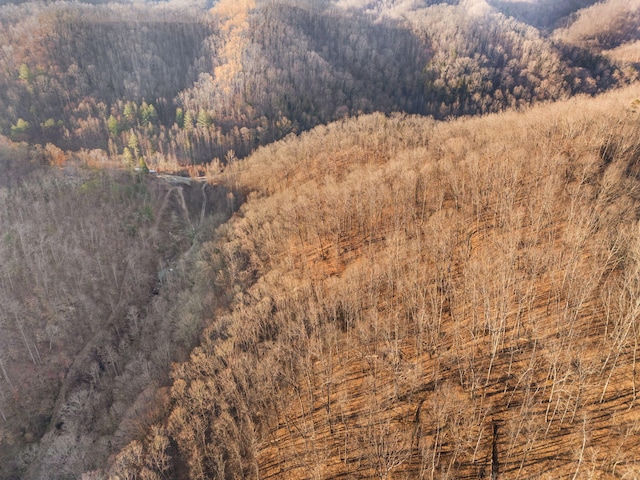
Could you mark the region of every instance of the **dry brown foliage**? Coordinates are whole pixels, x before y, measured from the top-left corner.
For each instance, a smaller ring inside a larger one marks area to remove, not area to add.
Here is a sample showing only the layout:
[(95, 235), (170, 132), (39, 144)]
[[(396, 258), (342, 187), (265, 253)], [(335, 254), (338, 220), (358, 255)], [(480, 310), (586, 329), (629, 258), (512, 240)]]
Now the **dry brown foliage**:
[(629, 63), (634, 64), (640, 64), (640, 40), (633, 42), (627, 43), (611, 50), (605, 51), (606, 55), (612, 58), (617, 61)]
[[(192, 288), (191, 272), (197, 261), (196, 239), (201, 235), (210, 235), (215, 225), (229, 217), (225, 191), (181, 178), (162, 177), (87, 167), (97, 160), (96, 152), (72, 153), (64, 168), (43, 166), (62, 154), (56, 147), (32, 148), (0, 140), (0, 284), (0, 478), (29, 478), (34, 479), (79, 478), (84, 471), (104, 466), (108, 456), (118, 451), (156, 420), (168, 398), (167, 386), (171, 362), (186, 359), (201, 329), (203, 296)], [(155, 455), (158, 448), (145, 447)]]
[(630, 41), (638, 40), (640, 33), (638, 29), (638, 24), (640, 17), (640, 2), (636, 0), (609, 0), (599, 2), (592, 6), (579, 11), (575, 19), (570, 25), (555, 32), (556, 39), (570, 44), (603, 48), (613, 48)]
[(220, 310), (189, 361), (174, 369), (173, 408), (166, 431), (180, 449), (172, 468), (189, 478), (475, 478), (607, 478), (636, 476), (640, 438), (637, 413), (638, 293), (640, 282), (639, 199), (640, 122), (631, 105), (640, 94), (638, 86), (594, 99), (579, 98), (518, 113), (441, 123), (415, 117), (373, 115), (330, 125), (262, 149), (225, 170), (229, 184), (251, 193), (239, 216), (223, 228), (223, 240), (210, 250), (208, 275), (231, 302), (230, 312)]

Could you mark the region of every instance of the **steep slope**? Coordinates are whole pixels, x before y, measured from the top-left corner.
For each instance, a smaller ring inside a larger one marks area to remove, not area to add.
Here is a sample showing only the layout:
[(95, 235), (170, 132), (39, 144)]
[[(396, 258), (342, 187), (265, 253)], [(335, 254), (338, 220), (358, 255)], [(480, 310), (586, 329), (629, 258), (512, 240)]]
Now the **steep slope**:
[[(0, 133), (0, 166), (0, 477), (5, 478), (454, 478), (562, 478), (638, 476), (637, 378), (640, 190), (639, 86), (594, 99), (568, 97), (581, 93), (595, 94), (630, 83), (638, 74), (615, 59), (635, 55), (636, 5), (610, 0), (576, 11), (591, 2), (537, 3), (547, 16), (577, 12), (553, 40), (532, 26), (528, 6), (517, 20), (506, 15), (518, 2), (471, 0), (425, 1), (220, 1), (208, 12), (209, 2), (168, 1), (119, 4), (51, 2), (0, 7)], [(178, 169), (209, 173), (211, 185), (172, 175), (147, 176), (147, 166)], [(513, 112), (459, 121), (455, 117), (507, 110)], [(198, 171), (195, 164), (223, 158)], [(248, 202), (227, 222), (246, 196)]]
[[(171, 361), (183, 360), (193, 346), (201, 327), (202, 307), (191, 287), (192, 265), (196, 262), (199, 238), (230, 215), (225, 191), (192, 182), (178, 183), (171, 179), (85, 168), (83, 156), (68, 160), (65, 171), (40, 164), (42, 152), (0, 140), (0, 319), (0, 478), (78, 478), (83, 471), (103, 466), (108, 456), (136, 437), (162, 405)], [(9, 163), (23, 166), (23, 170), (7, 168)], [(23, 171), (31, 156), (31, 172)]]
[(209, 247), (210, 281), (231, 300), (231, 311), (220, 311), (187, 362), (175, 368), (171, 413), (149, 438), (177, 445), (178, 451), (154, 448), (152, 442), (133, 443), (117, 457), (110, 475), (162, 474), (184, 478), (479, 478), (499, 474), (499, 478), (609, 478), (638, 475), (637, 383), (640, 186), (638, 176), (640, 135), (637, 105), (639, 86), (595, 99), (577, 99), (520, 113), (443, 123), (412, 117), (374, 115), (329, 125), (263, 149), (226, 169), (229, 185), (252, 192), (236, 218), (221, 229), (221, 241)]
[(228, 143), (239, 156), (244, 156), (258, 146), (282, 137), (291, 132), (297, 132), (350, 115), (380, 111), (387, 113), (398, 111), (431, 115), (437, 118), (493, 112), (566, 97), (581, 92), (594, 94), (625, 83), (636, 76), (633, 72), (624, 73), (613, 63), (579, 48), (569, 54), (546, 38), (536, 29), (505, 16), (485, 2), (468, 0), (464, 2), (392, 2), (337, 2), (338, 8), (307, 7), (303, 2), (258, 2), (247, 18), (244, 42), (248, 48), (234, 59), (242, 66), (234, 68), (237, 74), (220, 84), (220, 77), (205, 74), (195, 86), (181, 94), (181, 102), (193, 121), (204, 109), (210, 122), (208, 129), (191, 129), (192, 144), (206, 152)]
[(640, 2), (633, 0), (606, 0), (579, 11), (575, 19), (565, 28), (555, 31), (555, 38), (570, 44), (586, 46), (603, 50), (608, 50), (633, 41), (640, 40)]
[(595, 4), (599, 0), (570, 0), (559, 2), (552, 0), (487, 0), (491, 5), (498, 9), (507, 16), (511, 16), (523, 22), (541, 29), (548, 30), (561, 26), (563, 22), (567, 21), (569, 16), (579, 10)]
[[(196, 7), (177, 6), (175, 2), (128, 4), (90, 5), (81, 3), (55, 2), (47, 5), (40, 2), (29, 2), (20, 6), (10, 5), (0, 6), (0, 42), (8, 47), (0, 60), (0, 106), (5, 113), (0, 120), (0, 133), (11, 134), (19, 140), (53, 141), (64, 147), (107, 148), (107, 118), (118, 102), (135, 101), (139, 103), (145, 98), (156, 106), (162, 124), (171, 124), (175, 116), (175, 106), (170, 113), (164, 110), (179, 91), (191, 85), (203, 69), (212, 68), (202, 44), (212, 32), (212, 26)], [(26, 124), (21, 128), (11, 130), (20, 117)]]
[(628, 1), (608, 0), (579, 11), (573, 20), (566, 28), (558, 29), (553, 35), (556, 40), (572, 45), (589, 48), (590, 50), (602, 53), (617, 62), (638, 66), (640, 62), (640, 3), (636, 1)]
[(204, 3), (190, 3), (187, 9), (180, 0), (150, 2), (98, 4), (58, 2), (0, 6), (0, 42), (7, 47), (0, 61), (0, 132), (18, 142), (53, 143), (64, 149), (100, 148), (126, 164), (146, 164), (152, 168), (207, 163), (215, 158), (244, 157), (262, 145), (350, 115), (398, 111), (431, 115), (437, 118), (494, 112), (562, 98), (578, 93), (596, 93), (631, 82), (637, 74), (576, 44), (570, 53), (541, 34), (539, 30), (502, 14), (500, 10), (481, 0), (438, 2), (307, 2), (302, 0), (256, 1), (223, 0), (207, 11)]

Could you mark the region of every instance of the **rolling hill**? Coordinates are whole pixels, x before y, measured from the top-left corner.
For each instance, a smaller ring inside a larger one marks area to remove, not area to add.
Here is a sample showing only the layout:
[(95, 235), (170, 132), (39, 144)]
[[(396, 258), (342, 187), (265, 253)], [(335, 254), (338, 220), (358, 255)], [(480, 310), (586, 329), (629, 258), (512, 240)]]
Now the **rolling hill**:
[(165, 452), (162, 470), (149, 468), (158, 452), (145, 443), (134, 442), (116, 458), (110, 476), (140, 475), (147, 470), (192, 478), (482, 478), (499, 472), (499, 478), (613, 478), (636, 475), (638, 446), (637, 387), (638, 190), (639, 90), (637, 86), (596, 99), (578, 98), (526, 111), (441, 123), (419, 117), (372, 115), (339, 122), (269, 146), (225, 170), (228, 186), (249, 195), (236, 216), (221, 228), (221, 240), (209, 246), (209, 282), (229, 297), (230, 306), (213, 317), (188, 361), (174, 368), (170, 412), (154, 433), (178, 448), (173, 457)]
[(640, 94), (635, 67), (636, 9), (634, 2), (411, 1), (258, 1), (170, 2), (19, 2), (0, 6), (0, 367), (0, 478), (13, 479), (470, 478), (633, 478), (639, 475), (640, 427), (637, 413), (640, 175)]

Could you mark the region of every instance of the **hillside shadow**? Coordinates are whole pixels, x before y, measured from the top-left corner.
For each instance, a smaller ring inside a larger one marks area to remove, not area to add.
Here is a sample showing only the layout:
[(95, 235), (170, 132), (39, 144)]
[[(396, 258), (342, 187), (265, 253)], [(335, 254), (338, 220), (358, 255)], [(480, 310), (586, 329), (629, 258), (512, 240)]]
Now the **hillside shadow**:
[(579, 10), (597, 3), (597, 0), (569, 0), (565, 2), (557, 2), (544, 0), (540, 2), (533, 3), (528, 1), (488, 0), (488, 3), (505, 15), (509, 16), (542, 30), (550, 31), (560, 26), (566, 21), (566, 17)]

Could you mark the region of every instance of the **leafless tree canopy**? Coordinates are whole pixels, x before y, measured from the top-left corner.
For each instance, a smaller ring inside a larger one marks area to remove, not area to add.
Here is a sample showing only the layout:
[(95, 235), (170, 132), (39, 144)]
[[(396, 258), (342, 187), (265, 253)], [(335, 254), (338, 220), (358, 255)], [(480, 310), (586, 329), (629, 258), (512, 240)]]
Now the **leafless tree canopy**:
[(634, 478), (639, 476), (640, 420), (637, 416), (640, 294), (640, 90), (638, 82), (638, 1), (392, 0), (294, 0), (150, 1), (134, 2), (17, 1), (0, 5), (0, 479), (255, 479)]

